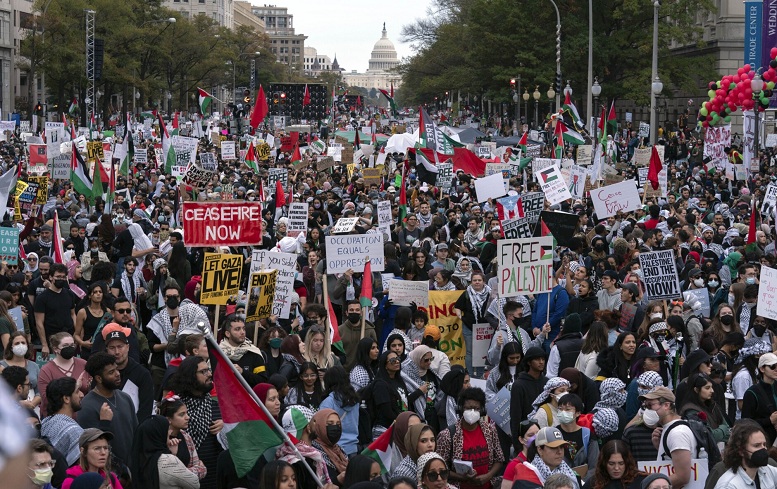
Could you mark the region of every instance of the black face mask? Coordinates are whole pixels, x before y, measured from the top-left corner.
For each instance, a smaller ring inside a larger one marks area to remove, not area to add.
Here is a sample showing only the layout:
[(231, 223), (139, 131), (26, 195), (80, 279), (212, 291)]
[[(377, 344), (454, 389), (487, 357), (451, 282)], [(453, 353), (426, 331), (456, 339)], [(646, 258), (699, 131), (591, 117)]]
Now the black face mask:
[(341, 437), (342, 433), (342, 425), (327, 425), (326, 428), (327, 437), (332, 445), (337, 444)]
[(175, 297), (170, 297), (166, 299), (166, 306), (170, 309), (176, 309), (179, 305), (179, 298)]
[(753, 467), (763, 467), (767, 465), (769, 457), (766, 449), (762, 448), (751, 453), (748, 460), (749, 464)]
[(68, 286), (68, 280), (64, 279), (58, 279), (54, 281), (54, 286), (60, 289), (63, 289)]
[(757, 336), (763, 336), (766, 330), (766, 325), (762, 325), (758, 324), (760, 325), (754, 325), (753, 328), (754, 334)]
[(348, 316), (348, 321), (355, 324), (359, 322), (361, 315), (360, 313), (349, 313)]
[(68, 346), (60, 350), (60, 356), (65, 359), (68, 360), (74, 357), (76, 352), (76, 350), (75, 346)]
[(727, 325), (728, 326), (733, 324), (734, 320), (733, 316), (730, 315), (720, 316), (720, 320), (723, 325)]

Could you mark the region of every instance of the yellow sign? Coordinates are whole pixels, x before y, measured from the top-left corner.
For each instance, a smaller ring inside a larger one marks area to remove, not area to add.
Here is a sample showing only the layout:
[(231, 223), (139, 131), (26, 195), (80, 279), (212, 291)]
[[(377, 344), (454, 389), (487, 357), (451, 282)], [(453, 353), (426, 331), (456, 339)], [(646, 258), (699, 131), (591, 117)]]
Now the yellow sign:
[(21, 181), (17, 180), (14, 197), (15, 201), (16, 200), (26, 191), (29, 186), (26, 182)]
[[(464, 291), (429, 291), (429, 305), (426, 309), (429, 319), (429, 324), (437, 325), (442, 333), (439, 345), (439, 350), (447, 354), (452, 365), (465, 366), (466, 347), (464, 341), (462, 329), (463, 325), (461, 320), (454, 311), (454, 305)], [(418, 309), (424, 310), (423, 306)]]
[(250, 274), (249, 293), (249, 300), (246, 312), (246, 322), (255, 321), (260, 319), (267, 318), (272, 314), (272, 308), (275, 296), (276, 283), (277, 283), (278, 270), (272, 270), (264, 272), (255, 272)]
[(105, 159), (103, 146), (101, 141), (91, 141), (87, 143), (87, 153), (89, 162), (94, 162), (95, 158), (99, 158), (101, 162)]
[(355, 164), (353, 163), (349, 163), (351, 164), (347, 164), (348, 181), (349, 180), (350, 181), (352, 177), (355, 170)]
[(48, 176), (30, 176), (26, 179), (31, 182), (38, 183), (39, 187), (38, 188), (35, 204), (40, 205), (45, 205), (48, 199)]
[(263, 142), (255, 146), (256, 151), (258, 157), (260, 161), (268, 161), (270, 157), (270, 153), (271, 149), (268, 143)]
[(201, 290), (200, 303), (211, 305), (226, 305), (230, 297), (237, 294), (239, 290), (241, 274), (243, 266), (243, 256), (239, 255), (218, 253), (205, 253), (203, 267), (203, 278), (201, 286)]

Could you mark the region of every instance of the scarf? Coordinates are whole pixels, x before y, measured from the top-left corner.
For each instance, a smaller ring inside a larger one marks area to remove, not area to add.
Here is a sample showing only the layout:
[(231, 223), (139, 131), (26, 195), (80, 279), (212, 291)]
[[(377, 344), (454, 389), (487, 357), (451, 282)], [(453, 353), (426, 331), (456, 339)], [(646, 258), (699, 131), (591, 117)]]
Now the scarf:
[(593, 416), (592, 425), (596, 435), (600, 438), (606, 438), (612, 435), (618, 431), (619, 423), (619, 419), (615, 410), (608, 408), (596, 410)]
[(196, 449), (198, 449), (209, 433), (210, 426), (212, 421), (212, 401), (209, 394), (199, 397), (182, 397), (181, 400), (185, 404), (190, 415), (190, 423), (187, 431), (192, 438)]
[(556, 469), (552, 470), (546, 465), (539, 455), (536, 455), (531, 464), (537, 471), (543, 483), (549, 476), (556, 474), (563, 474), (570, 478), (576, 487), (578, 487), (577, 482), (577, 475), (563, 459), (561, 463)]
[[(543, 390), (537, 397), (532, 404), (533, 410), (527, 419), (532, 419), (539, 409), (544, 403), (549, 402), (549, 398), (553, 390), (565, 386), (569, 389), (571, 385), (569, 381), (561, 377), (553, 377), (548, 380), (543, 388)], [(552, 420), (548, 420), (549, 424)]]
[[(123, 272), (121, 276), (121, 284), (123, 292), (125, 297), (129, 298), (132, 303), (135, 303), (137, 298), (137, 290), (140, 285), (140, 278), (141, 272), (137, 270), (133, 274), (131, 278), (128, 276), (126, 271)], [(133, 286), (130, 285), (130, 279), (133, 283)]]
[(449, 281), (446, 285), (442, 286), (439, 286), (435, 281), (433, 284), (433, 289), (431, 290), (444, 291), (452, 291), (456, 290), (456, 286), (452, 283), (454, 282)]
[(738, 252), (732, 252), (724, 259), (723, 263), (728, 267), (732, 281), (738, 276), (738, 269), (737, 264), (742, 260), (742, 254)]
[(423, 377), (427, 373), (428, 369), (422, 367), (421, 361), (424, 355), (433, 351), (431, 348), (425, 345), (417, 345), (408, 355), (415, 364), (419, 377)]
[(348, 458), (340, 446), (330, 443), (326, 431), (326, 420), (332, 414), (337, 414), (333, 409), (321, 409), (314, 415), (312, 420), (315, 433), (316, 433), (316, 441), (314, 441), (314, 447), (317, 445), (323, 453), (323, 458), (326, 464), (333, 466), (339, 473), (345, 472), (348, 465)]
[(483, 306), (488, 299), (491, 293), (491, 288), (485, 284), (483, 290), (479, 292), (475, 291), (471, 284), (469, 285), (466, 290), (468, 297), (469, 297), (475, 320), (473, 324), (479, 323), (482, 317), (482, 310)]
[[(38, 271), (39, 257), (37, 253), (33, 252), (27, 254), (27, 260), (25, 264), (24, 272), (30, 272), (34, 273), (34, 272)], [(29, 262), (29, 258), (32, 258), (30, 257), (35, 257), (36, 259), (35, 264), (36, 262), (36, 264), (34, 268), (30, 266)]]
[[(407, 396), (419, 389), (420, 385), (425, 382), (421, 378), (418, 371), (418, 366), (411, 358), (407, 358), (402, 364), (402, 368), (400, 370), (400, 376), (405, 385)], [(422, 421), (426, 422), (425, 413), (428, 393), (420, 395), (414, 402), (412, 408)], [(407, 409), (411, 409), (409, 405)]]
[[(313, 461), (316, 474), (321, 481), (325, 484), (331, 484), (331, 479), (321, 453), (315, 448), (301, 441), (294, 445), (302, 457)], [(301, 460), (294, 450), (285, 443), (276, 450), (276, 456), (278, 460), (282, 460), (292, 465)]]
[(251, 341), (247, 339), (241, 344), (237, 346), (232, 346), (226, 338), (223, 338), (219, 344), (219, 346), (230, 360), (234, 362), (240, 361), (243, 355), (249, 351), (257, 354), (264, 358), (264, 354), (260, 349), (253, 345)]
[(606, 379), (601, 383), (600, 388), (601, 398), (595, 405), (594, 410), (609, 408), (610, 409), (617, 409), (621, 407), (625, 404), (627, 396), (626, 392), (624, 391), (625, 385), (619, 378), (611, 377)]
[(286, 353), (282, 353), (282, 357), (284, 360), (289, 362), (293, 364), (295, 368), (296, 372), (300, 373), (301, 364), (296, 357), (290, 354)]
[(427, 227), (431, 225), (432, 221), (432, 213), (430, 212), (425, 218), (424, 215), (420, 213), (417, 214), (418, 219), (422, 229)]
[(153, 245), (148, 237), (144, 232), (142, 227), (138, 223), (133, 223), (128, 226), (128, 229), (134, 241), (134, 246), (132, 247), (136, 250), (145, 250), (153, 247)]
[(462, 261), (465, 260), (469, 261), (469, 257), (461, 257), (457, 262), (453, 276), (457, 277), (461, 280), (463, 284), (467, 284), (471, 281), (472, 269), (471, 260), (470, 263), (470, 269), (466, 272), (462, 270)]

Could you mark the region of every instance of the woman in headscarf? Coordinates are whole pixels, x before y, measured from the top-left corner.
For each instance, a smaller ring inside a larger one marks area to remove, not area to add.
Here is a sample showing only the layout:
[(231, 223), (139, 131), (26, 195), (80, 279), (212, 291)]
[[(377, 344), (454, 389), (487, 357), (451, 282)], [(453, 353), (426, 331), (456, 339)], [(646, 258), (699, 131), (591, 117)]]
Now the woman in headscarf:
[(142, 422), (136, 429), (133, 442), (131, 466), (139, 487), (151, 487), (163, 489), (198, 489), (200, 485), (199, 478), (193, 473), (189, 471), (179, 458), (171, 453), (171, 444), (177, 451), (177, 444), (168, 439), (169, 423), (166, 417), (159, 415), (155, 415)]
[(416, 476), (418, 487), (424, 489), (455, 489), (455, 486), (448, 483), (450, 472), (447, 465), (442, 457), (438, 454), (434, 452), (430, 452), (419, 457), (417, 465), (418, 468)]
[(129, 232), (134, 242), (132, 256), (136, 258), (141, 258), (150, 253), (156, 251), (156, 249), (153, 245), (141, 226), (137, 223), (133, 223), (128, 226)]
[(293, 405), (289, 407), (283, 417), (282, 428), (297, 439), (295, 446), (296, 450), (284, 443), (276, 449), (276, 458), (292, 465), (297, 479), (299, 489), (315, 489), (321, 487), (302, 465), (299, 455), (301, 455), (316, 474), (316, 477), (325, 487), (332, 483), (327, 466), (320, 451), (312, 446), (312, 442), (315, 436), (315, 430), (312, 420), (316, 412), (304, 406)]
[(417, 462), (421, 456), (427, 453), (436, 451), (436, 440), (435, 435), (431, 427), (425, 424), (418, 424), (410, 427), (406, 433), (404, 441), (407, 451), (407, 455), (398, 466), (391, 474), (392, 479), (399, 477), (408, 477), (414, 480), (417, 476)]
[(423, 423), (419, 416), (411, 411), (405, 411), (398, 415), (394, 424), (392, 434), (392, 441), (394, 449), (392, 453), (391, 467), (387, 468), (390, 474), (401, 462), (408, 454), (404, 441), (405, 437), (411, 426)]
[(426, 391), (423, 396), (419, 396), (414, 402), (414, 410), (438, 433), (439, 427), (435, 406), (439, 391), (439, 379), (430, 368), (433, 355), (432, 349), (422, 344), (414, 348), (403, 363), (401, 371), (401, 375), (407, 386), (412, 392), (418, 390), (422, 385), (426, 385)]
[(720, 276), (723, 288), (731, 285), (734, 279), (738, 277), (738, 268), (744, 256), (739, 252), (735, 251), (728, 254), (728, 255), (723, 261), (724, 266), (720, 270)]
[(348, 465), (348, 456), (338, 444), (342, 434), (342, 426), (340, 416), (332, 409), (325, 409), (318, 410), (313, 417), (311, 423), (315, 434), (315, 438), (312, 442), (312, 446), (320, 452), (328, 470), (330, 479), (335, 480), (344, 476)]
[(375, 385), (373, 389), (373, 399), (375, 410), (375, 419), (373, 425), (373, 439), (384, 432), (403, 411), (408, 411), (408, 407), (413, 401), (421, 396), (423, 392), (419, 390), (411, 394), (400, 373), (401, 367), (401, 361), (396, 352), (390, 350), (383, 353), (379, 358)]
[(453, 277), (457, 277), (463, 287), (467, 287), (470, 283), (473, 270), (472, 269), (472, 264), (470, 258), (465, 256), (461, 256), (457, 261), (453, 275)]
[(32, 252), (27, 254), (24, 270), (25, 273), (31, 273), (33, 279), (37, 278), (40, 274), (38, 269), (39, 259), (38, 253)]
[(554, 377), (548, 380), (540, 394), (533, 403), (533, 411), (529, 414), (528, 419), (537, 419), (539, 426), (542, 428), (549, 426), (553, 427), (559, 425), (558, 414), (558, 400), (569, 391), (570, 383), (566, 379), (559, 377)]
[(470, 387), (470, 376), (462, 366), (454, 365), (450, 371), (443, 376), (440, 383), (440, 387), (443, 397), (438, 403), (437, 409), (440, 426), (449, 426), (455, 423), (458, 419), (457, 409), (456, 405), (458, 397), (462, 390)]
[(592, 426), (593, 430), (602, 443), (606, 443), (611, 440), (621, 439), (622, 430), (620, 428), (618, 411), (608, 408), (598, 410), (593, 416), (592, 421)]
[(592, 412), (596, 404), (600, 398), (598, 385), (593, 380), (585, 375), (579, 370), (573, 367), (569, 367), (564, 369), (560, 372), (559, 376), (569, 381), (570, 387), (568, 392), (576, 394), (582, 399), (584, 406), (583, 413), (586, 414)]

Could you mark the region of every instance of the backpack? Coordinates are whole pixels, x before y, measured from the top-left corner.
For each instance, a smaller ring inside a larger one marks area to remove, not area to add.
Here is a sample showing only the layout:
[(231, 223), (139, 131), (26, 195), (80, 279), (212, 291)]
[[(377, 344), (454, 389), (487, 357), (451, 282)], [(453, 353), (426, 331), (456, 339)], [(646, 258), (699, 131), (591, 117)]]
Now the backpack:
[(667, 443), (668, 435), (676, 426), (683, 425), (687, 426), (691, 429), (697, 444), (697, 454), (692, 454), (693, 458), (698, 458), (702, 448), (706, 451), (708, 459), (708, 469), (711, 471), (714, 466), (722, 460), (721, 454), (713, 437), (711, 429), (707, 424), (697, 419), (682, 419), (672, 424), (669, 428), (665, 430), (662, 436), (663, 442), (663, 447), (665, 455), (669, 455), (670, 453)]
[(372, 431), (375, 421), (375, 413), (377, 412), (374, 400), (374, 391), (377, 380), (373, 379), (365, 386), (358, 391), (361, 400), (361, 404), (359, 410), (359, 436), (358, 434), (359, 443), (365, 446), (369, 445), (373, 440)]

